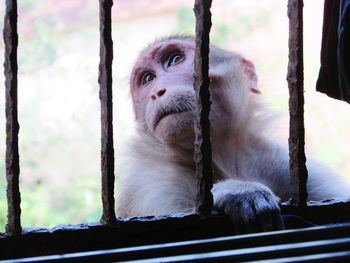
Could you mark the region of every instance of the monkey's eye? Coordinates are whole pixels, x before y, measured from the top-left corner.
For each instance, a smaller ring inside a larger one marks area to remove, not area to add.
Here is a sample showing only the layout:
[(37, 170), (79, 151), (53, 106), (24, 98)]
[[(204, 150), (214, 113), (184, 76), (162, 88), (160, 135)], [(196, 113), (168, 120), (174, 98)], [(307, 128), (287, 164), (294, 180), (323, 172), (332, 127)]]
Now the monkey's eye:
[(142, 85), (146, 85), (147, 84), (156, 78), (155, 74), (154, 74), (151, 72), (147, 72), (143, 74), (141, 82), (142, 82)]
[(171, 55), (166, 63), (166, 68), (168, 68), (177, 64), (183, 61), (184, 60), (184, 56), (180, 53), (175, 53)]

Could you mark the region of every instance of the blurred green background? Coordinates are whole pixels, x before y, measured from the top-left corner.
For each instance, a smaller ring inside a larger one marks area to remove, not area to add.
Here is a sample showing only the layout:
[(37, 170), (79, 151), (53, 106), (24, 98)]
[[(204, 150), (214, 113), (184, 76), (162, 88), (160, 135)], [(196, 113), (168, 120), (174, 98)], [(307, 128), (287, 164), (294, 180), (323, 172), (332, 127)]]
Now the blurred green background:
[[(98, 221), (101, 216), (100, 175), (100, 139), (98, 87), (97, 81), (99, 44), (98, 21), (98, 0), (20, 0), (19, 4), (19, 54), (19, 101), (21, 186), (22, 198), (22, 223), (24, 227), (33, 226), (51, 227), (62, 224)], [(219, 46), (240, 52), (255, 63), (259, 79), (259, 87), (268, 106), (282, 114), (276, 130), (277, 136), (286, 138), (288, 124), (288, 90), (285, 78), (287, 66), (288, 24), (286, 12), (286, 1), (274, 0), (260, 0), (235, 1), (215, 0), (212, 7), (213, 19), (211, 41)], [(128, 94), (128, 77), (134, 60), (139, 50), (155, 38), (175, 33), (194, 34), (194, 20), (191, 1), (149, 0), (136, 1), (120, 0), (115, 2), (113, 10), (114, 68), (114, 104), (116, 163), (116, 174), (122, 173), (123, 169), (118, 162), (123, 143), (133, 131), (134, 125), (130, 98)], [(326, 96), (315, 92), (315, 82), (318, 76), (323, 4), (320, 0), (307, 0), (305, 4), (305, 39), (305, 115), (307, 134), (307, 149), (316, 159), (320, 159), (340, 174), (350, 179), (349, 147), (350, 143), (350, 109), (348, 104), (330, 99)], [(0, 180), (0, 232), (4, 231), (6, 220), (5, 135), (5, 117), (3, 109), (0, 114)], [(4, 108), (4, 78), (1, 73), (0, 80), (3, 92), (0, 98), (0, 110)], [(4, 43), (0, 42), (0, 60), (3, 61)], [(4, 15), (5, 1), (0, 4), (0, 18)], [(0, 19), (0, 28), (3, 28), (3, 19)]]

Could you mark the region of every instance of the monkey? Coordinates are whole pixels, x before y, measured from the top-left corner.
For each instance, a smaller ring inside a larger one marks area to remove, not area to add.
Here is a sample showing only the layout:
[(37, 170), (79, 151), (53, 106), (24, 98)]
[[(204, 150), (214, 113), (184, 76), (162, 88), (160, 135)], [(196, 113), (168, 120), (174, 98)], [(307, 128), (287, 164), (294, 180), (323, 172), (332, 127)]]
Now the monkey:
[[(197, 181), (193, 156), (194, 150), (194, 129), (195, 91), (193, 86), (194, 74), (194, 56), (195, 42), (192, 36), (172, 36), (156, 40), (141, 52), (132, 70), (130, 80), (130, 89), (137, 126), (137, 134), (130, 141), (128, 151), (128, 164), (129, 172), (119, 180), (118, 191), (117, 214), (122, 217), (177, 214), (178, 213), (195, 213)], [(211, 125), (210, 130), (212, 147), (213, 185), (212, 191), (214, 209), (227, 215), (233, 223), (251, 229), (256, 226), (257, 219), (264, 223), (257, 228), (266, 230), (283, 228), (279, 204), (288, 199), (290, 189), (289, 157), (288, 148), (278, 144), (264, 132), (268, 118), (265, 118), (254, 64), (239, 53), (225, 50), (211, 44), (209, 58), (210, 91), (212, 104), (209, 118)], [(307, 164), (309, 169), (308, 192), (308, 200), (319, 200), (328, 198), (349, 196), (350, 190), (326, 168), (311, 160)]]

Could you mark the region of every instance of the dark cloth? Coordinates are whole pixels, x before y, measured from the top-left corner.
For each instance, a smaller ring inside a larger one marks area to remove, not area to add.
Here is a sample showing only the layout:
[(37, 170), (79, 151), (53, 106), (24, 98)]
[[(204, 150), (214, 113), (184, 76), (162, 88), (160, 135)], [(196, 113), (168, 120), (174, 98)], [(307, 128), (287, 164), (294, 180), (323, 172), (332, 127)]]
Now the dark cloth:
[(316, 90), (327, 94), (328, 96), (346, 101), (350, 104), (350, 0), (325, 0), (324, 5), (323, 31), (322, 36), (321, 59), (321, 66), (316, 86)]

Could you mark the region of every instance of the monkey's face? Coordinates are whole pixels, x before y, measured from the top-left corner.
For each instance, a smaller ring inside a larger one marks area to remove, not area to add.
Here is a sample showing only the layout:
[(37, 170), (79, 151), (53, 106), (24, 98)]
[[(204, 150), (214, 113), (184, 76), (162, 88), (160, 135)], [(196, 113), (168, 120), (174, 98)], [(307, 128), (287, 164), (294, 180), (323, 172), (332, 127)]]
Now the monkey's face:
[[(137, 121), (145, 131), (162, 141), (170, 144), (179, 143), (186, 139), (193, 140), (193, 114), (195, 107), (195, 92), (193, 86), (194, 64), (194, 48), (195, 44), (193, 38), (171, 38), (166, 40), (156, 42), (141, 53), (133, 69), (131, 77), (131, 92)], [(232, 130), (233, 126), (245, 118), (247, 104), (246, 102), (248, 90), (242, 86), (247, 86), (242, 68), (243, 58), (235, 53), (230, 52), (211, 46), (209, 75), (211, 79), (210, 87), (212, 96), (212, 106), (210, 116), (212, 131), (212, 136), (221, 137)]]
[(178, 40), (174, 39), (157, 43), (147, 49), (140, 55), (131, 75), (131, 92), (137, 121), (150, 133), (163, 142), (171, 143), (178, 142), (193, 135), (193, 118), (194, 102), (193, 75), (193, 61), (194, 47), (192, 41), (188, 40)]

